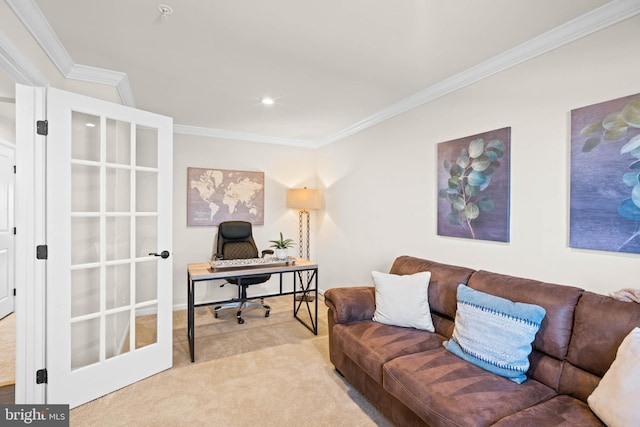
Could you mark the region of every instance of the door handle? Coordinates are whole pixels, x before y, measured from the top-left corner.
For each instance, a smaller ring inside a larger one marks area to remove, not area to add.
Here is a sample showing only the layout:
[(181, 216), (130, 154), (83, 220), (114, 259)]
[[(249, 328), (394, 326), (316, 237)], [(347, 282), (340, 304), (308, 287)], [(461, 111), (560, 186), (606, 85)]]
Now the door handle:
[(170, 256), (170, 252), (165, 250), (166, 251), (162, 251), (160, 254), (156, 253), (149, 253), (150, 256), (154, 256), (163, 258), (164, 259), (168, 258)]

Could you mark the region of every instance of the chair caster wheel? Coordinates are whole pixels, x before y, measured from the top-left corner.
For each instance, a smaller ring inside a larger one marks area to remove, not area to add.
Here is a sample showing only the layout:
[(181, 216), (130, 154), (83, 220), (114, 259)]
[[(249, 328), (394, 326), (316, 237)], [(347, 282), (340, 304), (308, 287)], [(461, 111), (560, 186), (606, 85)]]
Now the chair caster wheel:
[(265, 317), (269, 317), (270, 315), (270, 311), (266, 311), (265, 313)]
[(238, 318), (238, 324), (244, 324), (244, 319), (240, 318)]
[(214, 318), (216, 318), (217, 320), (218, 316), (218, 312), (214, 312)]

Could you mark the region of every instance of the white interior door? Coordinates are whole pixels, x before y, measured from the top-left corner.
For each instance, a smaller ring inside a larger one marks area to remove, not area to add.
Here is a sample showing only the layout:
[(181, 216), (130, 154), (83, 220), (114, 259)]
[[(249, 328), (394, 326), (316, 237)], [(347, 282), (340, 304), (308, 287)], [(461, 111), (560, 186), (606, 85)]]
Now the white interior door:
[(13, 292), (14, 286), (14, 255), (15, 257), (13, 228), (14, 220), (14, 157), (15, 149), (8, 144), (0, 143), (0, 319), (6, 316), (14, 311), (14, 297)]
[[(48, 248), (46, 314), (47, 369), (48, 373), (47, 403), (66, 403), (74, 407), (171, 367), (172, 363), (172, 260), (167, 258), (172, 248), (172, 122), (170, 118), (54, 89), (47, 89), (48, 134), (47, 139), (47, 240)], [(166, 257), (153, 256), (165, 251)]]

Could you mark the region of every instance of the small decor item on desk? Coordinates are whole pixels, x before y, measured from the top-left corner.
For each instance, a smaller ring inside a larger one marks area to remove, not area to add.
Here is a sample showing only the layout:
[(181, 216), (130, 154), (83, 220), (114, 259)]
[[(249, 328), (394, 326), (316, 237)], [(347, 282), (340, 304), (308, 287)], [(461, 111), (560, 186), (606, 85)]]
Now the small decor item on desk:
[(295, 246), (292, 239), (284, 239), (281, 231), (279, 240), (270, 240), (270, 243), (272, 243), (271, 247), (275, 248), (275, 257), (280, 260), (284, 260), (288, 258), (288, 248)]

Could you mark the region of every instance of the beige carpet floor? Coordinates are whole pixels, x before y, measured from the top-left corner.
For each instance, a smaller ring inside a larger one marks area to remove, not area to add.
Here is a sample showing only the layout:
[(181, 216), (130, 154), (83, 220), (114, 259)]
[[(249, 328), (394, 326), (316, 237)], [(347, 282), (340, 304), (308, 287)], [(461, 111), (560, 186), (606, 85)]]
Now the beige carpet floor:
[(0, 320), (0, 386), (15, 384), (15, 351), (16, 347), (15, 334), (15, 313), (13, 313)]
[(272, 308), (271, 317), (265, 318), (261, 309), (244, 312), (245, 324), (238, 325), (233, 310), (227, 310), (215, 320), (210, 307), (196, 309), (196, 363), (190, 363), (186, 327), (186, 311), (174, 312), (174, 367), (161, 373), (74, 409), (70, 413), (70, 426), (239, 426), (393, 426), (337, 373), (329, 362), (326, 322), (326, 307), (319, 301), (319, 333), (317, 337), (292, 317), (292, 300), (290, 296), (267, 299)]

